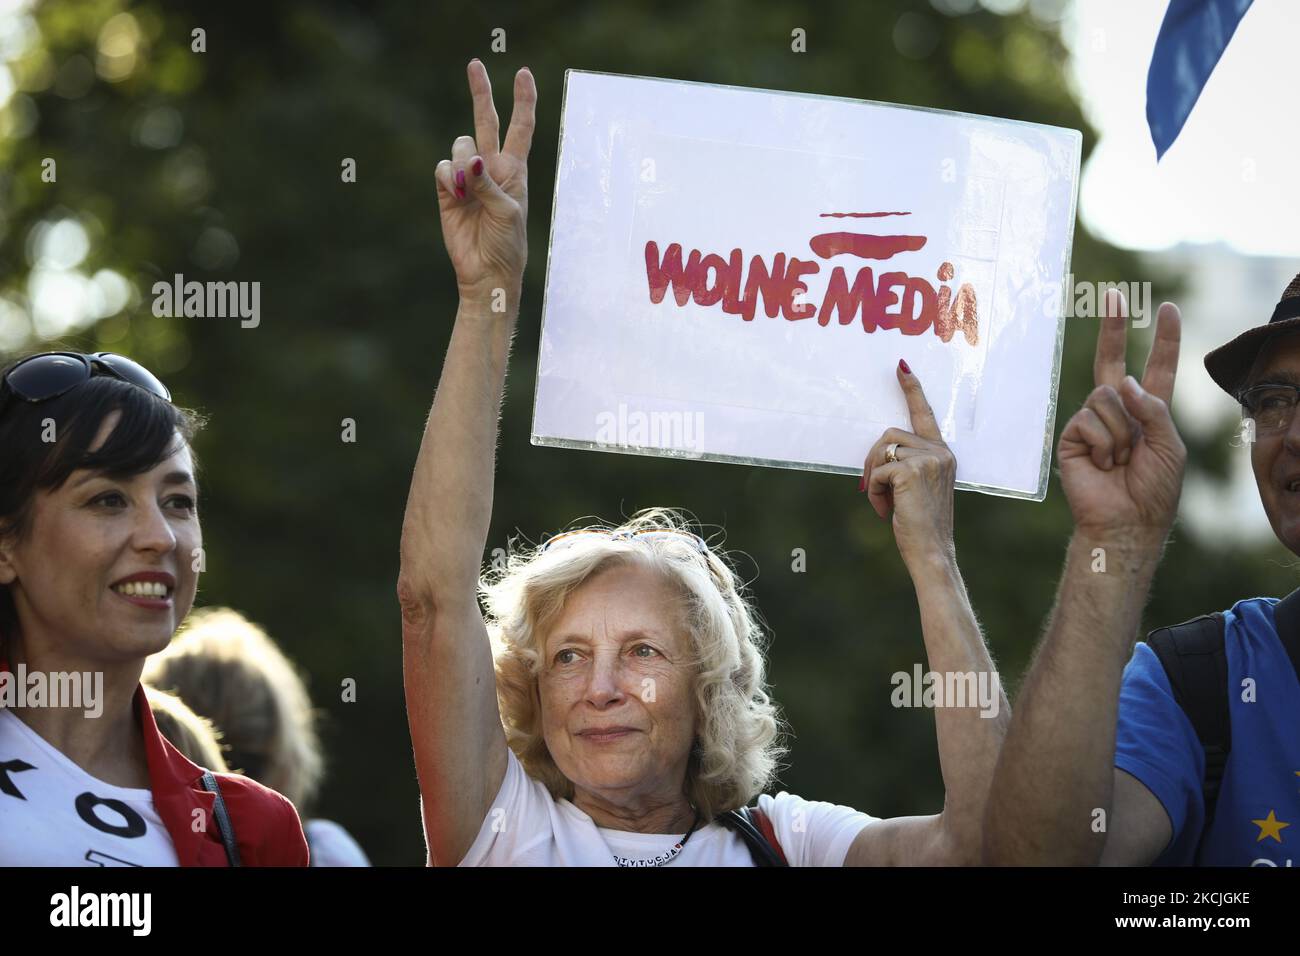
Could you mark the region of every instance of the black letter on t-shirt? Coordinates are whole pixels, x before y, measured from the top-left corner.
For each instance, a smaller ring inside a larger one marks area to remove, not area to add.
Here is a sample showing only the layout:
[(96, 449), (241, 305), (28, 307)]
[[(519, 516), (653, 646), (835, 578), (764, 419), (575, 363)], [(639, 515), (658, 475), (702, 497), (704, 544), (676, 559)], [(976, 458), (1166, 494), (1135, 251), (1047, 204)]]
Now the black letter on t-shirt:
[[(79, 816), (90, 825), (101, 832), (125, 838), (135, 838), (145, 835), (147, 828), (144, 819), (128, 805), (115, 799), (100, 798), (86, 791), (76, 798), (75, 805)], [(98, 818), (94, 811), (99, 804), (105, 806), (123, 816), (127, 822), (123, 825), (110, 824)]]
[(25, 796), (21, 793), (13, 782), (8, 777), (9, 771), (19, 772), (36, 768), (32, 765), (20, 759), (0, 763), (0, 791), (8, 795), (22, 800), (26, 800)]

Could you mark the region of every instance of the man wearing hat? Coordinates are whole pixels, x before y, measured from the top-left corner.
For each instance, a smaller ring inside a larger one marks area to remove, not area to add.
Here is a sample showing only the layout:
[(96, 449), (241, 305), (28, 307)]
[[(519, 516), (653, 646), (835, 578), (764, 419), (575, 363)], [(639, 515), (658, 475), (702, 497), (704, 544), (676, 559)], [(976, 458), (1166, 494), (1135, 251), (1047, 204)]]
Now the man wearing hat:
[[(1002, 864), (1228, 865), (1293, 866), (1300, 862), (1300, 590), (1285, 599), (1250, 597), (1223, 611), (1155, 631), (1133, 648), (1143, 606), (1177, 508), (1186, 453), (1168, 412), (1181, 333), (1177, 307), (1164, 303), (1141, 386), (1124, 372), (1126, 308), (1118, 295), (1108, 298), (1094, 369), (1097, 387), (1063, 432), (1058, 451), (1061, 481), (1076, 522), (1055, 606), (1016, 706), (991, 791), (985, 822), (985, 861)], [(1279, 541), (1300, 555), (1300, 280), (1298, 275), (1284, 292), (1270, 320), (1206, 355), (1210, 377), (1240, 404), (1261, 501)]]

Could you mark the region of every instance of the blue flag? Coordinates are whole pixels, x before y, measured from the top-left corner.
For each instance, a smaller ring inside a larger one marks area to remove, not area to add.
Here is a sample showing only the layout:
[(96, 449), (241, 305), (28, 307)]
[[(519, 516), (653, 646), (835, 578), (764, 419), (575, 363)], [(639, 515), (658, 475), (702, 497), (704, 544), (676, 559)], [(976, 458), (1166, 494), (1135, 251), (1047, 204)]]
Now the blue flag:
[(1147, 78), (1147, 118), (1159, 160), (1176, 139), (1206, 83), (1252, 0), (1171, 0), (1157, 37)]

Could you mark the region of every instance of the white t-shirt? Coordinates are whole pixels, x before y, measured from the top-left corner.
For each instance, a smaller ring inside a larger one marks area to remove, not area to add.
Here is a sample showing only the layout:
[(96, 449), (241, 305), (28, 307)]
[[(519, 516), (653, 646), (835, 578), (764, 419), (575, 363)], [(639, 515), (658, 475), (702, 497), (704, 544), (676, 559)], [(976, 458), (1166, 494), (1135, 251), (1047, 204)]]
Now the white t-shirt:
[(178, 866), (178, 858), (171, 838), (155, 809), (151, 790), (116, 787), (89, 775), (8, 710), (0, 709), (0, 866)]
[(340, 824), (324, 819), (317, 818), (304, 821), (303, 827), (309, 846), (311, 867), (367, 867), (371, 865), (365, 853), (353, 837)]
[[(684, 834), (648, 834), (597, 827), (591, 817), (568, 800), (555, 800), (543, 784), (528, 776), (512, 750), (507, 749), (507, 773), (474, 842), (459, 866), (617, 866), (613, 854), (632, 859), (649, 859), (669, 851)], [(863, 827), (878, 819), (850, 808), (826, 802), (809, 801), (782, 791), (775, 796), (759, 795), (758, 806), (773, 823), (777, 839), (791, 866), (842, 866), (851, 843)], [(667, 866), (754, 866), (753, 858), (740, 835), (715, 822), (694, 831), (681, 851)]]

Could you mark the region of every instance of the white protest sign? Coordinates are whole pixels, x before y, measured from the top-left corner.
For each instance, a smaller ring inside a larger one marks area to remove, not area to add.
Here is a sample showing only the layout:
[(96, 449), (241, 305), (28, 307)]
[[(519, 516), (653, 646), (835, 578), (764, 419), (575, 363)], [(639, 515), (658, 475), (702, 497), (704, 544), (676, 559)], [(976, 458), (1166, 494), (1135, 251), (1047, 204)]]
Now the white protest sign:
[(901, 358), (918, 375), (958, 463), (958, 487), (1042, 500), (1048, 480), (1063, 325), (1062, 300), (1073, 232), (1081, 140), (1078, 131), (1005, 120), (836, 98), (569, 70), (566, 80), (532, 435), (535, 444), (704, 459), (855, 474), (885, 427), (911, 428), (895, 370)]

